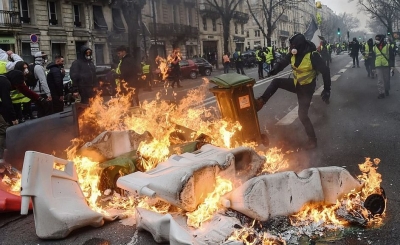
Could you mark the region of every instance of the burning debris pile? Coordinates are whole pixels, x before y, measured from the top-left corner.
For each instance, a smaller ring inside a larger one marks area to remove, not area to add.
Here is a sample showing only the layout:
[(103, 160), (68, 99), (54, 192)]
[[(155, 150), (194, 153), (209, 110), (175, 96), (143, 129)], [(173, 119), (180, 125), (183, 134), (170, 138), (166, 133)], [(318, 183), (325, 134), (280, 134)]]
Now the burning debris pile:
[[(208, 90), (207, 80), (197, 89), (188, 91), (188, 96), (176, 104), (158, 99), (143, 103), (140, 108), (130, 108), (129, 100), (123, 97), (113, 98), (106, 103), (98, 96), (80, 118), (81, 138), (75, 140), (68, 150), (68, 160), (74, 162), (77, 176), (76, 180), (90, 208), (106, 217), (126, 218), (124, 223), (137, 224), (137, 228), (150, 231), (158, 242), (169, 241), (173, 244), (215, 244), (219, 243), (232, 244), (234, 240), (248, 244), (283, 244), (294, 241), (301, 235), (318, 236), (329, 230), (342, 229), (347, 225), (356, 223), (365, 227), (380, 223), (384, 214), (386, 201), (383, 191), (380, 187), (381, 175), (376, 171), (380, 160), (367, 161), (359, 166), (363, 174), (354, 179), (345, 169), (336, 167), (307, 169), (299, 173), (281, 171), (290, 167), (283, 153), (275, 148), (264, 150), (255, 143), (233, 141), (233, 135), (241, 128), (240, 124), (217, 118), (218, 111), (214, 108), (208, 109), (200, 106)], [(17, 181), (3, 180), (9, 186), (19, 190)], [(61, 167), (53, 166), (56, 170), (67, 171)], [(95, 225), (100, 225), (102, 221), (96, 220)]]

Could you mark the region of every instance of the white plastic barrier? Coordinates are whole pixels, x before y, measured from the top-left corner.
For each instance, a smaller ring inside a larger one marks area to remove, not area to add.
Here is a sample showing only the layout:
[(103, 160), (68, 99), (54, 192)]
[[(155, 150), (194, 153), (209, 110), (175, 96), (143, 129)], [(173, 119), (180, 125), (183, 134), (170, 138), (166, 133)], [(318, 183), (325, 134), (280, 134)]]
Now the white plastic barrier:
[(224, 196), (221, 200), (224, 206), (238, 211), (254, 219), (265, 221), (272, 217), (283, 215), (289, 215), (300, 211), (303, 206), (308, 203), (314, 202), (330, 204), (335, 204), (337, 199), (354, 189), (359, 190), (363, 185), (349, 173), (346, 169), (338, 167), (324, 167), (322, 168), (312, 168), (304, 170), (298, 174), (291, 172), (284, 172), (268, 175), (264, 175), (251, 179), (238, 188)]
[[(104, 222), (102, 215), (90, 209), (77, 182), (78, 180), (74, 164), (73, 162), (57, 158), (51, 155), (31, 151), (27, 151), (25, 154), (21, 180), (21, 195), (22, 199), (21, 208), (21, 214), (25, 216), (28, 212), (29, 202), (32, 197), (36, 232), (40, 238), (47, 239), (57, 239), (66, 237), (72, 230), (89, 225), (96, 227), (102, 226)], [(53, 168), (56, 163), (64, 167), (64, 171)]]
[(196, 245), (219, 244), (223, 243), (232, 233), (235, 225), (240, 224), (239, 220), (233, 217), (230, 217), (219, 214), (215, 214), (213, 218), (205, 223), (201, 228), (195, 230), (187, 226), (185, 217), (181, 215), (161, 214), (141, 208), (137, 208), (136, 216), (137, 228), (139, 230), (145, 230), (151, 233), (155, 241), (159, 243), (163, 243), (168, 242), (172, 245)]
[(241, 147), (231, 150), (220, 148), (210, 145), (204, 145), (200, 150), (193, 153), (185, 153), (181, 155), (173, 155), (165, 162), (161, 163), (154, 169), (144, 173), (137, 172), (121, 177), (117, 181), (117, 186), (123, 189), (133, 192), (152, 197), (157, 197), (166, 201), (187, 211), (193, 211), (203, 201), (207, 194), (213, 191), (217, 176), (231, 180), (235, 186), (239, 186), (249, 179), (255, 176), (257, 172), (265, 161), (265, 159), (257, 154), (251, 148)]

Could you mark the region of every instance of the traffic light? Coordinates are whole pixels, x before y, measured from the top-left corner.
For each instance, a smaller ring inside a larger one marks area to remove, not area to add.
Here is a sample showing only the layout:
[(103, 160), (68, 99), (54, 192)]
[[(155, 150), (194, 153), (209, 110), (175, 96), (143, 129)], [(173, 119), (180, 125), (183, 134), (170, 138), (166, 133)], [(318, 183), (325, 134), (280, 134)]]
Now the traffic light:
[(392, 33), (388, 30), (390, 29), (387, 30), (387, 35), (390, 36), (391, 34)]
[(340, 29), (339, 27), (338, 29), (338, 35), (340, 35), (341, 34)]

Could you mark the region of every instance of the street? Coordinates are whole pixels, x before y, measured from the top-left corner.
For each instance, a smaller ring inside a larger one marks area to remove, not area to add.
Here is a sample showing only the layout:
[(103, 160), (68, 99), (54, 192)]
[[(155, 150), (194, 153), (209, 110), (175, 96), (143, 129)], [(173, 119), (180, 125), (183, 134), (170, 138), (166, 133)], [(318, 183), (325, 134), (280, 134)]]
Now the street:
[[(314, 150), (307, 151), (299, 149), (308, 140), (304, 129), (297, 116), (297, 95), (279, 89), (258, 114), (262, 133), (267, 133), (270, 140), (270, 146), (276, 146), (292, 153), (287, 154), (291, 170), (297, 171), (312, 167), (337, 166), (345, 167), (355, 176), (361, 174), (358, 168), (358, 164), (363, 163), (365, 157), (380, 158), (381, 162), (378, 170), (382, 175), (382, 185), (388, 198), (386, 216), (382, 227), (375, 229), (366, 229), (354, 227), (342, 231), (326, 240), (321, 239), (303, 244), (400, 244), (400, 199), (399, 195), (400, 185), (397, 175), (400, 171), (399, 159), (400, 151), (400, 68), (398, 60), (394, 77), (391, 77), (391, 85), (390, 96), (383, 99), (378, 100), (377, 79), (372, 79), (367, 76), (363, 61), (359, 61), (361, 68), (352, 68), (350, 64), (351, 59), (347, 53), (333, 56), (331, 67), (332, 86), (330, 104), (325, 104), (319, 96), (323, 85), (322, 76), (318, 78), (316, 90), (309, 113), (318, 138), (318, 147)], [(103, 227), (97, 228), (88, 227), (73, 232), (64, 240), (40, 240), (35, 233), (34, 217), (32, 213), (27, 216), (21, 216), (17, 213), (0, 214), (0, 244), (119, 244), (157, 244), (148, 232), (139, 232), (135, 234), (135, 227), (125, 226), (118, 222), (107, 222)], [(141, 92), (140, 97), (141, 101), (155, 98), (156, 92), (161, 91), (161, 99), (171, 100), (180, 99), (186, 94), (189, 89), (198, 87), (202, 82), (201, 77), (192, 80), (187, 79), (182, 82), (183, 88), (175, 90), (176, 96), (171, 95), (172, 89), (168, 88), (167, 96), (163, 87), (155, 87), (152, 92)], [(257, 82), (254, 88), (255, 98), (259, 97), (274, 78), (268, 78)], [(207, 106), (217, 106), (214, 96), (210, 92), (203, 104)], [(254, 78), (258, 77), (256, 68), (244, 70), (247, 75)], [(290, 73), (289, 67), (276, 76), (288, 77)], [(213, 72), (212, 76), (220, 74), (219, 70)]]

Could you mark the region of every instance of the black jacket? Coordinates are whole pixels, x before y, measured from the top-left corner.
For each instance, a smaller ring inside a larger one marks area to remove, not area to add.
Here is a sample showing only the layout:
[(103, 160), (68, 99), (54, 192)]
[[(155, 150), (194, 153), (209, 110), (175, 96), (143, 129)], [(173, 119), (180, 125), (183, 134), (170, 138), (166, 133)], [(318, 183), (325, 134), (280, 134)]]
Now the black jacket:
[(139, 88), (140, 84), (138, 80), (138, 74), (140, 71), (134, 59), (131, 55), (128, 54), (122, 58), (122, 60), (120, 68), (121, 73), (120, 75), (120, 79), (125, 80), (123, 81), (127, 82), (130, 87)]
[(82, 46), (78, 59), (73, 62), (70, 69), (70, 75), (72, 82), (74, 91), (78, 91), (78, 87), (94, 87), (98, 85), (97, 79), (96, 76), (96, 68), (93, 63), (92, 60), (87, 60), (85, 57), (85, 52), (88, 50), (92, 50), (86, 46)]
[[(308, 46), (302, 53), (298, 53), (295, 58), (295, 66), (298, 67), (306, 54), (312, 52), (311, 58), (312, 68), (322, 74), (322, 76), (324, 84), (324, 90), (329, 91), (331, 90), (331, 82), (330, 71), (329, 67), (326, 66), (326, 61), (325, 63), (318, 52), (314, 52), (312, 51), (315, 51), (315, 47)], [(293, 55), (290, 53), (283, 57), (285, 58), (279, 60), (274, 66), (273, 71), (274, 69), (276, 74), (277, 73), (281, 71), (286, 67), (291, 64), (291, 59)]]
[(350, 45), (351, 55), (354, 56), (354, 55), (358, 55), (360, 51), (360, 45), (358, 41), (352, 41)]
[(3, 117), (6, 122), (11, 123), (11, 122), (17, 120), (16, 116), (10, 95), (11, 89), (11, 84), (8, 78), (4, 75), (0, 75), (0, 100), (1, 98), (0, 107), (0, 113)]
[(51, 94), (52, 97), (57, 96), (55, 97), (59, 97), (63, 96), (63, 78), (64, 76), (61, 71), (60, 66), (52, 62), (46, 67), (49, 71), (47, 75), (47, 81)]

